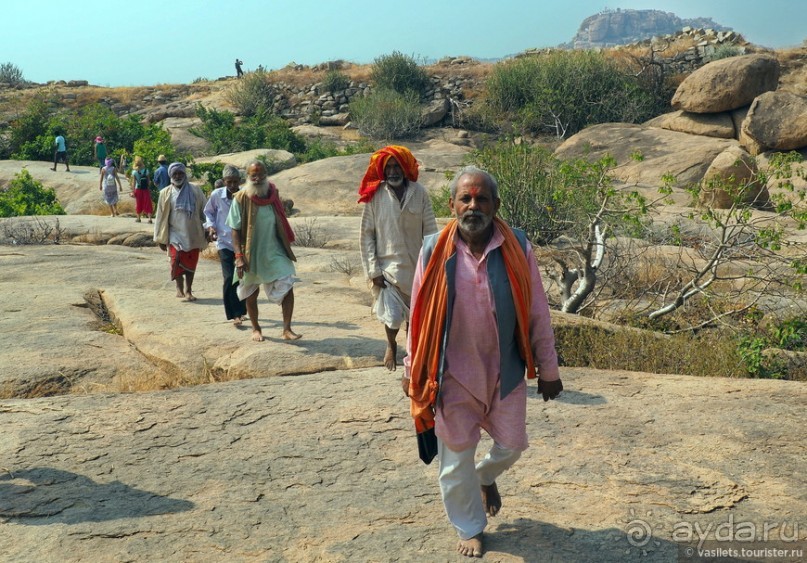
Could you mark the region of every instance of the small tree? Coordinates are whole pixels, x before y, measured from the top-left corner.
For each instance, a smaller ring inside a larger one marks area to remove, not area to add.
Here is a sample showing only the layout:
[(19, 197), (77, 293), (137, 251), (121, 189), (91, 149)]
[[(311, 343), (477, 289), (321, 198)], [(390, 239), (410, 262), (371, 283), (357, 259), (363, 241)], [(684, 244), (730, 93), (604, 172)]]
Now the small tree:
[(22, 70), (11, 62), (7, 62), (0, 65), (0, 83), (6, 83), (12, 85), (17, 85), (25, 83)]
[(57, 200), (54, 189), (44, 188), (42, 184), (34, 179), (27, 170), (23, 169), (9, 182), (8, 186), (0, 190), (0, 217), (11, 217), (35, 215), (65, 215), (64, 210)]
[[(748, 311), (764, 300), (770, 300), (794, 290), (801, 293), (804, 289), (807, 264), (803, 253), (786, 252), (790, 247), (798, 247), (799, 243), (790, 240), (784, 225), (789, 224), (791, 230), (804, 230), (807, 226), (807, 191), (795, 188), (791, 179), (794, 173), (791, 165), (802, 160), (801, 154), (795, 153), (774, 155), (768, 170), (759, 172), (739, 183), (735, 178), (708, 180), (709, 190), (722, 189), (732, 200), (728, 208), (720, 209), (712, 205), (703, 206), (698, 213), (692, 212), (686, 218), (690, 220), (698, 219), (709, 229), (688, 254), (682, 254), (679, 264), (682, 274), (679, 284), (656, 296), (656, 306), (648, 310), (648, 318), (655, 319), (672, 313), (695, 299), (707, 301), (719, 296), (733, 304), (724, 310), (716, 311), (696, 327), (685, 327), (686, 330), (716, 323), (722, 318)], [(778, 191), (773, 195), (767, 211), (754, 211), (746, 201), (748, 191), (758, 192), (757, 185), (766, 185), (771, 177), (775, 179)], [(702, 186), (690, 186), (693, 197), (697, 196)], [(667, 177), (668, 185), (674, 182), (675, 178)]]

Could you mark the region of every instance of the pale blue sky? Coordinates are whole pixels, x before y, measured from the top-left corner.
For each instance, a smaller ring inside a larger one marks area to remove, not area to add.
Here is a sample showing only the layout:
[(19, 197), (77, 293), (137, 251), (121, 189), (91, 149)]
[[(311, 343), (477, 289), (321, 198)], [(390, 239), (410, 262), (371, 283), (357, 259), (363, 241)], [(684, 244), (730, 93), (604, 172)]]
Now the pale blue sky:
[(807, 36), (807, 0), (538, 0), (411, 0), (407, 1), (325, 0), (138, 0), (119, 2), (92, 0), (2, 0), (3, 31), (0, 35), (0, 61), (16, 64), (28, 80), (43, 82), (51, 80), (85, 80), (100, 86), (153, 85), (163, 83), (188, 83), (199, 77), (212, 79), (233, 74), (235, 57), (244, 61), (244, 70), (280, 68), (292, 62), (310, 65), (340, 58), (362, 64), (395, 50), (420, 59), (464, 55), (482, 58), (497, 58), (534, 48), (553, 46), (571, 39), (584, 18), (608, 8), (656, 9), (671, 12), (682, 18), (709, 17), (744, 34), (752, 42), (772, 48), (799, 45)]

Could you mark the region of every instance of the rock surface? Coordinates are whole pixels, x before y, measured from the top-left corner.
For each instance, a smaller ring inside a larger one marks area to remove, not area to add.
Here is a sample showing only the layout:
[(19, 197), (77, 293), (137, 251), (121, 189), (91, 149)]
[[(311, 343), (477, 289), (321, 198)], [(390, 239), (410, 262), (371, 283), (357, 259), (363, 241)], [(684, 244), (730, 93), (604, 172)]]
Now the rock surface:
[(730, 113), (699, 114), (682, 111), (677, 111), (659, 116), (646, 122), (645, 125), (691, 134), (730, 139), (735, 137), (735, 126)]
[[(279, 308), (262, 302), (259, 311), (267, 342), (255, 343), (223, 318), (220, 268), (210, 252), (201, 259), (194, 286), (197, 303), (176, 299), (165, 255), (155, 248), (102, 243), (149, 238), (151, 226), (128, 218), (74, 215), (59, 218), (66, 239), (81, 235), (100, 245), (0, 245), (0, 371), (3, 396), (72, 393), (68, 396), (0, 400), (3, 437), (0, 444), (0, 553), (8, 561), (455, 561), (455, 536), (443, 514), (434, 467), (419, 463), (407, 405), (394, 375), (379, 367), (384, 346), (383, 330), (370, 313), (370, 296), (357, 263), (358, 217), (293, 217), (295, 230), (308, 222), (320, 231), (324, 248), (299, 247), (294, 327), (304, 338), (291, 344), (279, 340)], [(683, 524), (711, 528), (729, 521), (795, 523), (807, 520), (807, 499), (801, 494), (807, 388), (795, 382), (714, 379), (563, 368), (566, 390), (558, 401), (544, 404), (529, 386), (528, 425), (533, 445), (513, 469), (499, 480), (505, 509), (490, 522), (487, 561), (672, 561), (678, 553), (672, 532)], [(627, 541), (638, 522), (654, 534), (643, 546)], [(447, 150), (443, 161), (435, 155), (426, 169), (436, 170), (456, 157)], [(0, 220), (0, 233), (22, 220)], [(320, 206), (342, 197), (331, 193)]]
[[(608, 123), (589, 127), (569, 138), (555, 150), (555, 155), (564, 158), (584, 157), (595, 160), (609, 153), (620, 164), (614, 171), (614, 178), (624, 182), (660, 186), (664, 175), (670, 173), (676, 176), (679, 185), (699, 182), (715, 157), (726, 149), (737, 144), (734, 140), (693, 135), (646, 126), (618, 123)], [(631, 155), (641, 155), (640, 160), (634, 159)]]
[(671, 101), (672, 108), (695, 113), (713, 113), (729, 111), (748, 105), (759, 95), (777, 88), (780, 73), (779, 64), (775, 57), (768, 55), (754, 54), (721, 59), (710, 63), (695, 71), (684, 79), (678, 87)]
[[(0, 401), (4, 438), (0, 445), (0, 521), (0, 550), (9, 561), (119, 561), (123, 560), (226, 561), (456, 561), (454, 535), (442, 512), (435, 467), (418, 462), (407, 405), (394, 379), (382, 367), (215, 384), (157, 393)], [(530, 392), (527, 420), (533, 446), (499, 482), (504, 508), (489, 524), (487, 562), (530, 561), (674, 562), (678, 548), (671, 534), (683, 525), (704, 529), (728, 522), (786, 522), (790, 528), (807, 517), (802, 484), (805, 387), (773, 381), (743, 381), (566, 369), (562, 373), (567, 389), (557, 402), (545, 403)], [(642, 525), (653, 533), (644, 547), (630, 544), (627, 533)]]
[(807, 97), (783, 91), (765, 93), (754, 100), (742, 125), (742, 131), (762, 145), (773, 149), (786, 151), (807, 147)]
[(716, 157), (705, 173), (699, 196), (699, 203), (719, 209), (729, 209), (736, 203), (740, 202), (761, 207), (769, 203), (769, 195), (765, 186), (758, 185), (754, 180), (758, 173), (758, 169), (755, 159), (740, 147), (730, 147)]

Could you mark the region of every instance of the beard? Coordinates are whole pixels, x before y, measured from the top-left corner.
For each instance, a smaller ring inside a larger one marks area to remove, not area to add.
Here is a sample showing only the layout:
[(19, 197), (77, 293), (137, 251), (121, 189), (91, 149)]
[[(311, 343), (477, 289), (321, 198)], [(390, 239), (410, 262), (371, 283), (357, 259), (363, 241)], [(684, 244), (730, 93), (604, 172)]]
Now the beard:
[(394, 188), (398, 188), (404, 185), (405, 179), (404, 175), (397, 176), (399, 175), (394, 175), (386, 177), (386, 182), (390, 187)]
[(265, 198), (268, 194), (270, 185), (268, 178), (267, 178), (262, 181), (258, 182), (252, 182), (251, 180), (247, 180), (243, 187), (243, 191), (245, 191), (248, 196), (253, 197)]
[(486, 230), (491, 224), (493, 219), (492, 217), (478, 211), (468, 211), (459, 218), (459, 227), (461, 230), (470, 234), (475, 234)]

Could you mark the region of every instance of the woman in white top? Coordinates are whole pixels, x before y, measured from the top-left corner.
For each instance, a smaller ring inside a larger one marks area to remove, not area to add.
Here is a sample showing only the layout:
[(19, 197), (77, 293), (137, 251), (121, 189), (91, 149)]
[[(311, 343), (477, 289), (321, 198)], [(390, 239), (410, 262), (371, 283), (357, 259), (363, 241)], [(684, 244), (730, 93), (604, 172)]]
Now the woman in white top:
[(99, 190), (103, 191), (104, 199), (110, 210), (110, 216), (114, 217), (119, 215), (117, 207), (119, 198), (119, 194), (122, 190), (122, 187), (113, 158), (106, 158), (105, 165), (100, 171)]

